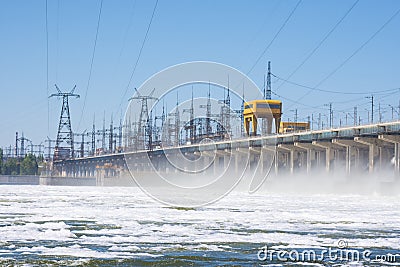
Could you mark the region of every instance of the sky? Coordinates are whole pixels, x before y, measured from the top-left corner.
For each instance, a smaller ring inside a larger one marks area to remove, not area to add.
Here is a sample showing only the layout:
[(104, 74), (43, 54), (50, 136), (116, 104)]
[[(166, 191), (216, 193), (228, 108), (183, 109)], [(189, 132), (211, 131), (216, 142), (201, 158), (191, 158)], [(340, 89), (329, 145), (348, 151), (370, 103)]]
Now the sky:
[[(56, 92), (54, 83), (63, 91), (69, 91), (76, 85), (75, 93), (80, 94), (80, 99), (70, 99), (71, 119), (74, 132), (90, 131), (94, 119), (97, 126), (101, 127), (104, 113), (108, 124), (111, 116), (117, 121), (125, 112), (129, 99), (134, 93), (134, 87), (138, 87), (152, 75), (172, 65), (192, 61), (213, 61), (228, 65), (246, 74), (262, 89), (268, 60), (272, 65), (272, 97), (283, 101), (283, 118), (293, 120), (296, 108), (298, 112), (298, 120), (306, 120), (312, 113), (315, 119), (319, 113), (326, 119), (329, 111), (327, 104), (332, 103), (335, 124), (343, 123), (347, 112), (350, 125), (353, 108), (357, 106), (362, 123), (366, 123), (371, 104), (367, 96), (374, 95), (375, 103), (375, 118), (379, 119), (378, 108), (380, 104), (382, 120), (392, 120), (392, 107), (396, 107), (393, 117), (397, 118), (400, 95), (400, 13), (400, 0), (348, 0), (326, 1), (309, 0), (197, 1), (159, 0), (149, 27), (156, 1), (140, 0), (85, 0), (47, 0), (47, 28), (46, 23), (46, 0), (0, 0), (0, 129), (0, 147), (13, 146), (16, 130), (37, 145), (48, 138), (55, 140), (62, 101), (48, 96)], [(100, 5), (101, 13), (98, 25)]]

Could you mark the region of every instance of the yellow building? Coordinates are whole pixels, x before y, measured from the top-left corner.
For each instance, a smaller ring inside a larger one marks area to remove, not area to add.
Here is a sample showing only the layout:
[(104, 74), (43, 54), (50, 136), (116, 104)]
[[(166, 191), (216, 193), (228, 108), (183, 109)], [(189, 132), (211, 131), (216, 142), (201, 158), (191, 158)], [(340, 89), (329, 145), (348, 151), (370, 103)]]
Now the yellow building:
[(277, 131), (279, 128), (281, 119), (282, 111), (282, 102), (278, 100), (252, 100), (254, 101), (245, 102), (244, 105), (243, 115), (244, 117), (244, 126), (246, 134), (256, 136), (257, 132), (258, 119), (264, 119), (266, 122), (266, 130), (269, 135), (272, 131), (272, 121), (275, 120), (275, 130)]
[(299, 131), (305, 131), (310, 130), (310, 123), (308, 122), (280, 122), (279, 133), (287, 133)]

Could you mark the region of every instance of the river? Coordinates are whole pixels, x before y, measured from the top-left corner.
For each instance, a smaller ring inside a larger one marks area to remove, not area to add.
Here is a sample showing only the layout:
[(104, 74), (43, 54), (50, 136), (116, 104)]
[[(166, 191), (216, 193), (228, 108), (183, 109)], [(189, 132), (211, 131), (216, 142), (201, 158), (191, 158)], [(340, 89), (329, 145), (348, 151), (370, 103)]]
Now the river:
[(383, 196), (376, 194), (363, 195), (347, 194), (291, 194), (263, 192), (252, 194), (245, 192), (233, 192), (221, 200), (208, 206), (193, 208), (174, 208), (155, 201), (135, 187), (89, 187), (0, 185), (0, 266), (140, 266), (144, 265), (171, 266), (232, 266), (326, 266), (355, 264), (354, 266), (379, 266), (400, 264), (400, 196)]

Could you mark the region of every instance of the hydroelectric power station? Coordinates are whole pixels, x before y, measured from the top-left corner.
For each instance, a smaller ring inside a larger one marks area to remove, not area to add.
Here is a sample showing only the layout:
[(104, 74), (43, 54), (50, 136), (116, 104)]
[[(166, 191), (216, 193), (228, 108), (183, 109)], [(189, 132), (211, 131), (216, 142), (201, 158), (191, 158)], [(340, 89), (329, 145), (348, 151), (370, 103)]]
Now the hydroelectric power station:
[[(62, 97), (63, 101), (52, 163), (48, 165), (45, 174), (41, 178), (44, 184), (62, 184), (65, 178), (73, 179), (75, 183), (88, 181), (92, 184), (103, 185), (133, 184), (131, 176), (150, 176), (153, 172), (171, 176), (184, 173), (189, 180), (193, 172), (205, 176), (219, 176), (222, 169), (240, 176), (248, 172), (258, 175), (290, 175), (320, 171), (331, 173), (339, 173), (349, 177), (354, 174), (367, 173), (373, 174), (383, 171), (392, 171), (397, 182), (400, 169), (400, 121), (372, 123), (364, 125), (358, 124), (356, 112), (353, 126), (332, 127), (333, 113), (330, 105), (330, 127), (312, 129), (313, 121), (297, 121), (297, 109), (294, 121), (282, 121), (283, 102), (279, 100), (271, 98), (270, 72), (269, 68), (263, 99), (244, 100), (244, 90), (240, 109), (236, 110), (231, 107), (231, 92), (229, 86), (223, 89), (225, 98), (212, 106), (210, 84), (206, 96), (198, 107), (205, 110), (204, 116), (195, 116), (195, 106), (199, 104), (193, 97), (181, 108), (177, 94), (176, 107), (170, 112), (165, 112), (165, 103), (152, 95), (154, 90), (146, 96), (138, 92), (130, 101), (137, 101), (135, 106), (140, 106), (140, 111), (135, 121), (128, 117), (116, 127), (112, 120), (108, 128), (103, 120), (103, 129), (96, 129), (94, 124), (91, 132), (76, 134), (72, 132), (68, 101), (70, 97), (80, 97), (72, 91), (66, 94), (57, 88), (58, 92), (50, 96)], [(155, 109), (148, 110), (149, 101), (160, 103), (159, 113), (155, 115)], [(80, 141), (74, 141), (74, 136), (80, 138)], [(78, 143), (78, 149), (73, 145)], [(182, 120), (185, 115), (187, 120)]]

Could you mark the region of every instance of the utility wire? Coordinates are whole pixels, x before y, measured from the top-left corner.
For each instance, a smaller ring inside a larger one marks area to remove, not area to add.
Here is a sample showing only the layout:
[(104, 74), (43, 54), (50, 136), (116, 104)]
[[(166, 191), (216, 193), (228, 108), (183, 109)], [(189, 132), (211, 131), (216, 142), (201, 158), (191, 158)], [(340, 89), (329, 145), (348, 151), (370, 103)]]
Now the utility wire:
[(257, 37), (262, 36), (266, 26), (267, 25), (270, 23), (271, 19), (274, 15), (278, 8), (283, 2), (284, 1), (277, 1), (275, 5), (271, 8), (267, 10), (269, 10), (268, 14), (270, 15), (268, 16), (266, 16), (256, 34), (250, 40), (247, 47), (243, 47), (241, 54), (243, 53), (251, 47), (255, 41), (256, 41)]
[(56, 53), (55, 70), (55, 80), (57, 84), (58, 82), (58, 72), (59, 66), (58, 68), (59, 58), (59, 40), (60, 16), (60, 0), (58, 0), (57, 3), (57, 10), (56, 15), (57, 13), (56, 30)]
[[(283, 96), (273, 91), (272, 90), (272, 94), (282, 99), (284, 99), (292, 103), (297, 104), (304, 107), (312, 109), (318, 109), (325, 110), (327, 109), (321, 106), (313, 106), (305, 104), (306, 103), (299, 102), (299, 100), (294, 100), (290, 98), (286, 97)], [(380, 93), (387, 93), (382, 96), (378, 98), (377, 96), (376, 100), (379, 100), (400, 92), (400, 88), (396, 88), (396, 89), (383, 90), (379, 91), (364, 93), (367, 94), (372, 94), (377, 95)], [(331, 103), (336, 104), (343, 104), (351, 102), (356, 102), (357, 100), (361, 100), (365, 98), (363, 97), (359, 97), (357, 98), (344, 101), (336, 101)], [(367, 105), (371, 102), (369, 101), (365, 103)], [(289, 108), (291, 107), (290, 105)]]
[(132, 71), (130, 77), (129, 81), (126, 87), (120, 103), (119, 108), (120, 109), (124, 100), (131, 83), (133, 78), (138, 64), (144, 47), (146, 41), (148, 36), (155, 13), (158, 4), (158, 0), (156, 0), (151, 17), (146, 31), (145, 36), (142, 43), (140, 50)]
[(80, 126), (83, 116), (86, 104), (86, 102), (88, 91), (90, 84), (92, 73), (93, 66), (96, 49), (98, 37), (99, 29), (101, 18), (103, 4), (103, 0), (101, 0), (100, 5), (98, 16), (96, 31), (95, 39), (93, 49), (90, 66), (89, 75), (85, 92), (83, 105), (80, 118), (78, 125), (78, 130), (80, 127)]
[[(312, 91), (316, 91), (335, 94), (340, 94), (345, 95), (343, 94), (352, 95), (361, 95), (376, 94), (393, 91), (398, 90), (400, 89), (400, 88), (396, 88), (383, 90), (372, 91), (358, 92), (349, 92), (337, 91), (321, 89), (316, 87), (312, 87), (304, 85), (291, 81), (282, 78), (276, 75), (271, 73), (271, 75), (285, 82), (296, 86), (301, 87), (308, 89), (309, 89)], [(302, 99), (298, 99), (299, 102)]]
[(341, 68), (352, 58), (366, 46), (371, 40), (375, 38), (375, 36), (379, 34), (400, 12), (400, 9), (398, 9), (379, 29), (367, 40), (357, 49), (336, 68), (329, 74), (316, 85), (316, 87), (320, 86), (323, 83), (333, 75)]
[[(334, 26), (324, 37), (318, 44), (308, 55), (296, 68), (286, 79), (287, 80), (288, 80), (305, 64), (314, 54), (329, 37), (343, 21), (358, 3), (359, 1), (360, 0), (356, 0), (353, 4), (337, 22)], [(284, 82), (275, 90), (277, 90), (282, 87), (285, 83), (285, 80), (283, 80)]]
[[(133, 23), (133, 19), (135, 14), (136, 8), (135, 9), (137, 0), (136, 2), (136, 0), (133, 3), (132, 8), (130, 13), (128, 25), (125, 31), (121, 48), (118, 56), (117, 63), (119, 63), (120, 59), (125, 48), (125, 46), (128, 36), (128, 34), (131, 28)], [(116, 68), (115, 69), (116, 71)]]
[(297, 100), (299, 101), (301, 100), (313, 91), (332, 76), (358, 53), (373, 39), (400, 13), (400, 9), (398, 9), (386, 22), (359, 47), (336, 68), (324, 78), (315, 86), (313, 87), (307, 92)]
[(294, 13), (295, 12), (302, 1), (303, 0), (299, 0), (296, 5), (292, 10), (289, 15), (276, 33), (270, 42), (266, 47), (247, 73), (248, 76), (253, 70), (258, 63), (267, 51), (271, 46), (280, 33), (284, 28)]
[(50, 101), (48, 97), (49, 97), (49, 43), (48, 24), (48, 0), (46, 0), (45, 3), (45, 19), (46, 43), (46, 84), (47, 96), (46, 94), (47, 102), (47, 124), (48, 136), (50, 132), (50, 105), (49, 101)]
[(313, 109), (317, 108), (317, 107), (305, 104), (292, 99), (288, 98), (276, 93), (277, 92), (271, 91), (272, 94), (277, 96), (278, 97), (282, 99), (284, 99), (290, 102), (301, 105), (302, 106)]

